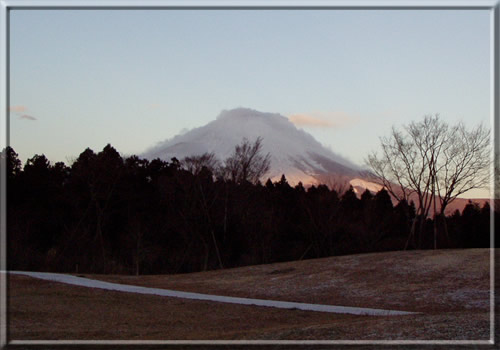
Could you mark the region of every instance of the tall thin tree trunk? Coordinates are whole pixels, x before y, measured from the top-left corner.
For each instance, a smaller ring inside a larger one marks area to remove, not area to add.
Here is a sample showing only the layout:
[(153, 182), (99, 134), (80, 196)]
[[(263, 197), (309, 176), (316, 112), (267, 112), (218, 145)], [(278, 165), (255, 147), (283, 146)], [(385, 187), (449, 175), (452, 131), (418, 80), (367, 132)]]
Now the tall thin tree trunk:
[(424, 230), (426, 217), (422, 214), (419, 219), (419, 225), (418, 244), (418, 249), (422, 249), (422, 245)]
[(409, 246), (410, 242), (411, 239), (414, 234), (416, 222), (416, 218), (417, 217), (413, 218), (412, 223), (410, 230), (410, 232), (406, 241), (404, 248), (404, 250), (407, 250)]
[(224, 268), (221, 257), (216, 240), (215, 235), (215, 233), (213, 229), (210, 229), (213, 242), (215, 247), (216, 253), (216, 255), (218, 259), (219, 265), (221, 269), (225, 269)]
[(203, 242), (205, 253), (204, 261), (203, 266), (203, 271), (207, 271), (208, 268), (209, 254), (210, 253), (208, 244), (206, 244), (203, 240)]
[(445, 237), (447, 246), (449, 247), (451, 242), (450, 241), (448, 229), (446, 218), (447, 217), (443, 214), (441, 215), (442, 217), (443, 225)]
[(101, 215), (100, 210), (98, 204), (96, 207), (97, 212), (96, 233), (96, 235), (99, 240), (101, 248), (102, 264), (102, 272), (106, 274), (106, 256), (105, 252), (104, 241), (102, 232)]
[(137, 232), (136, 252), (136, 267), (135, 272), (136, 276), (139, 276), (140, 272), (141, 253), (142, 237), (142, 232), (140, 228), (140, 226)]
[(433, 202), (433, 208), (434, 212), (433, 219), (434, 240), (434, 250), (438, 249), (437, 248), (437, 221), (439, 216), (436, 215), (437, 211), (436, 206), (436, 199), (434, 195)]
[(437, 248), (437, 221), (438, 217), (435, 215), (434, 214), (433, 223), (434, 238), (433, 243), (433, 249), (436, 250)]
[(446, 220), (445, 210), (447, 205), (447, 203), (443, 205), (441, 205), (440, 214), (440, 216), (442, 220), (443, 225), (443, 229), (445, 240), (447, 247), (449, 247), (451, 242), (449, 235), (448, 228)]
[(212, 240), (215, 247), (216, 253), (220, 268), (224, 270), (224, 268), (221, 257), (216, 239), (215, 234), (208, 209), (207, 203), (205, 197), (200, 181), (199, 184), (199, 189), (201, 194), (202, 200), (202, 204), (208, 223), (210, 227), (210, 231)]
[[(418, 216), (416, 212), (415, 215), (413, 219), (412, 220), (412, 224), (410, 229), (410, 233), (407, 240), (405, 245), (404, 250), (407, 250), (410, 243), (410, 240), (414, 239), (414, 237), (416, 229), (416, 224)], [(408, 210), (408, 218), (409, 216), (409, 208)]]
[(228, 198), (228, 194), (227, 183), (224, 183), (225, 191), (224, 211), (223, 230), (223, 241), (224, 243), (226, 239), (227, 227), (227, 220)]

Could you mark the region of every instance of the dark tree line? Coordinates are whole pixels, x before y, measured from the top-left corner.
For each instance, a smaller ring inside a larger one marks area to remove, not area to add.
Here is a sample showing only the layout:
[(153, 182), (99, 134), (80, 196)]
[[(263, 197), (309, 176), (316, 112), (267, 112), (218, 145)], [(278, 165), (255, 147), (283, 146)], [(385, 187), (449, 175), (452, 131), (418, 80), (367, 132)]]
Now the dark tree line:
[[(22, 166), (15, 151), (9, 147), (2, 152), (7, 159), (7, 228), (9, 269), (78, 272), (142, 274), (187, 272), (367, 252), (399, 250), (404, 248), (416, 210), (414, 204), (403, 200), (394, 206), (386, 190), (373, 194), (367, 191), (358, 198), (352, 188), (341, 194), (322, 185), (305, 188), (301, 184), (291, 187), (284, 176), (277, 182), (268, 181), (264, 184), (227, 171), (230, 176), (222, 176), (196, 158), (180, 161), (174, 158), (169, 162), (158, 159), (150, 161), (133, 156), (124, 158), (109, 144), (98, 154), (87, 148), (69, 167), (62, 162), (51, 164), (44, 155), (35, 155)], [(438, 246), (443, 247), (489, 247), (489, 206), (479, 207), (471, 202), (462, 213), (457, 212), (446, 218), (450, 235)], [(427, 218), (422, 248), (433, 248), (433, 221)], [(254, 180), (253, 169), (249, 169), (250, 179)]]

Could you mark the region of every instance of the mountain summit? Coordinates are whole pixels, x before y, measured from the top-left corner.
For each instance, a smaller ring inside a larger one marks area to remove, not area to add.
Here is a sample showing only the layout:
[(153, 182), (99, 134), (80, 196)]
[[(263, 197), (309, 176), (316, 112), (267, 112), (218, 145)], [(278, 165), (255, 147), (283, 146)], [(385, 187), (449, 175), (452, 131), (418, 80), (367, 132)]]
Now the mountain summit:
[(222, 161), (232, 154), (236, 145), (241, 143), (244, 137), (252, 142), (258, 137), (262, 137), (262, 154), (271, 154), (271, 170), (265, 175), (273, 180), (279, 179), (283, 173), (291, 184), (295, 184), (301, 181), (305, 184), (314, 184), (329, 176), (345, 179), (350, 179), (360, 176), (361, 168), (351, 162), (327, 149), (315, 140), (313, 136), (298, 128), (285, 117), (279, 114), (261, 112), (245, 108), (222, 111), (218, 117), (204, 126), (196, 128), (160, 143), (145, 152), (142, 156), (149, 159), (159, 158), (168, 161), (174, 157), (180, 160), (187, 156), (201, 155), (206, 152), (212, 152)]

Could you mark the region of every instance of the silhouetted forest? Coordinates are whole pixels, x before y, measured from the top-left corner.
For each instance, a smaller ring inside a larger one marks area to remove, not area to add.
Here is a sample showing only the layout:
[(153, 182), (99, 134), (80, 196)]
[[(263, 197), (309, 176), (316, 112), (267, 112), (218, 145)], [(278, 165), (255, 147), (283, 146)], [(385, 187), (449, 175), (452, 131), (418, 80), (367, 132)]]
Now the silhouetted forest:
[[(305, 188), (300, 184), (291, 188), (284, 175), (279, 182), (255, 183), (216, 178), (206, 166), (194, 173), (186, 170), (176, 158), (168, 162), (157, 159), (150, 161), (133, 156), (124, 158), (108, 144), (99, 154), (87, 148), (69, 167), (61, 162), (51, 164), (44, 155), (34, 155), (23, 167), (12, 147), (3, 151), (7, 156), (7, 228), (9, 269), (90, 273), (112, 273), (141, 274), (178, 273), (349, 254), (403, 249), (415, 214), (414, 203), (401, 202), (394, 207), (386, 190), (373, 194), (367, 191), (358, 199), (352, 188), (343, 193), (338, 193), (324, 185)], [(471, 202), (462, 213), (456, 212), (447, 218), (448, 236), (441, 234), (438, 238), (440, 248), (490, 247), (490, 209), (488, 204), (481, 208)], [(433, 242), (433, 222), (427, 218), (427, 225), (419, 240), (419, 249), (431, 249)]]

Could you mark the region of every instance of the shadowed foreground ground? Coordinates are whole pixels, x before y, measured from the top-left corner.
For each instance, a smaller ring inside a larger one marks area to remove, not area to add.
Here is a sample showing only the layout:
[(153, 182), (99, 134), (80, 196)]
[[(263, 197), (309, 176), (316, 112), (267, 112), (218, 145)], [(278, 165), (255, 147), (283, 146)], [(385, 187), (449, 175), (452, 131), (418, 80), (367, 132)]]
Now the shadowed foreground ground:
[(301, 302), (390, 309), (423, 312), (419, 315), (397, 316), (358, 316), (227, 304), (116, 292), (72, 286), (20, 276), (9, 276), (8, 295), (8, 326), (9, 340), (106, 339), (127, 340), (156, 339), (160, 340), (205, 339), (259, 339), (276, 340), (289, 339), (322, 340), (488, 340), (490, 335), (489, 292), (490, 249), (470, 249), (466, 250), (414, 251), (356, 255), (180, 275), (162, 276), (117, 276), (85, 275), (85, 277), (120, 283), (213, 294)]

